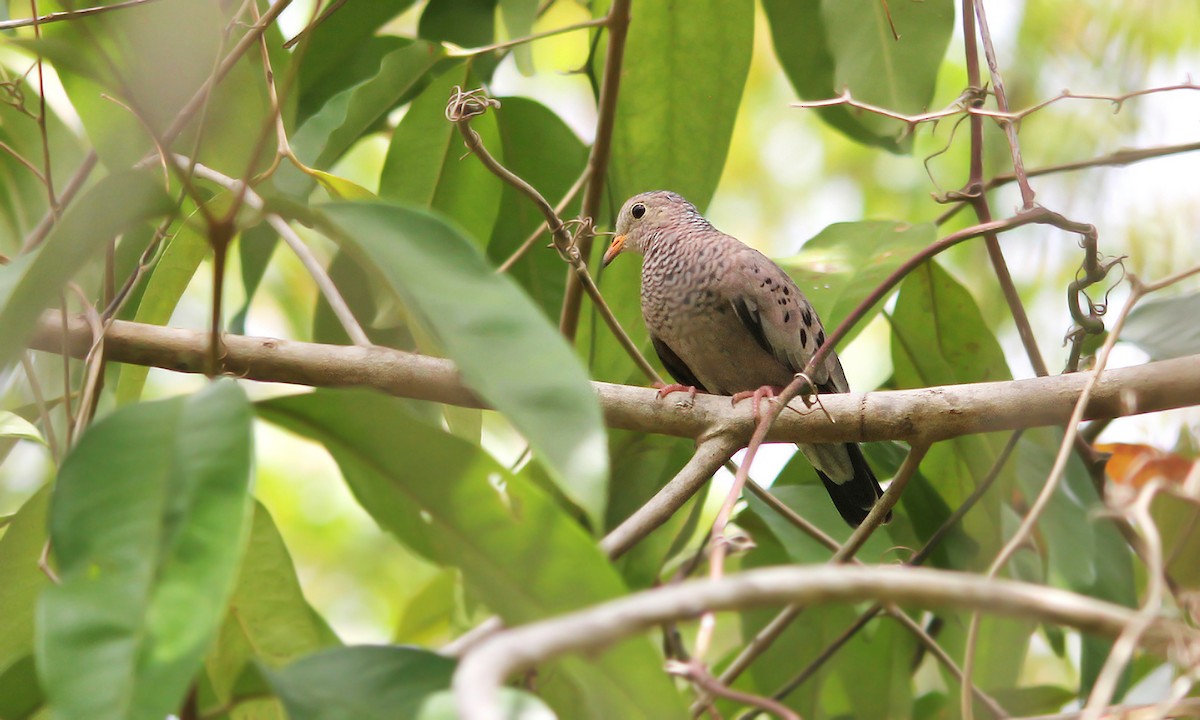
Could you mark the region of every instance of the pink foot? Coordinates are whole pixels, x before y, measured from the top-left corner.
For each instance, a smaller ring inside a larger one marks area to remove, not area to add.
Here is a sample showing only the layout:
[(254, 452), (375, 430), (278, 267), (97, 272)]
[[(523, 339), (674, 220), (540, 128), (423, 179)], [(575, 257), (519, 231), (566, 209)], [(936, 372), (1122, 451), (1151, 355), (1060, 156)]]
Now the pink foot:
[(772, 386), (764, 385), (753, 391), (744, 391), (734, 394), (731, 399), (731, 404), (734, 405), (743, 400), (749, 398), (753, 398), (753, 416), (757, 423), (761, 417), (760, 404), (763, 399), (773, 399), (781, 389)]
[(661, 399), (672, 393), (681, 392), (688, 392), (689, 400), (694, 401), (697, 391), (695, 387), (676, 383), (663, 385), (658, 388), (657, 397)]

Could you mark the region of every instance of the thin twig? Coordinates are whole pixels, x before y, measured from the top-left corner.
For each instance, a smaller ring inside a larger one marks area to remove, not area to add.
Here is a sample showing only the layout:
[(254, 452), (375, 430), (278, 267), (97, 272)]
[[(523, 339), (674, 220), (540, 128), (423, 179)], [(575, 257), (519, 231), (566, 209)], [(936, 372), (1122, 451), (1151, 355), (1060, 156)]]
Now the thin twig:
[[(608, 42), (598, 101), (596, 134), (587, 163), (589, 178), (581, 210), (581, 218), (596, 218), (599, 212), (603, 191), (607, 184), (607, 172), (611, 154), (612, 138), (630, 15), (631, 0), (614, 0), (607, 15)], [(584, 279), (574, 272), (568, 275), (560, 321), (560, 330), (565, 337), (573, 341), (577, 330)], [(579, 251), (585, 263), (591, 255), (592, 237), (585, 233), (579, 240)]]
[(466, 48), (459, 47), (449, 43), (443, 43), (446, 47), (446, 56), (451, 57), (471, 57), (490, 52), (506, 49), (545, 38), (589, 28), (607, 25), (608, 20), (607, 16), (536, 33), (530, 35), (485, 46)]
[(785, 720), (800, 720), (800, 716), (789, 708), (773, 699), (736, 690), (715, 679), (704, 665), (697, 661), (686, 662), (668, 661), (667, 672), (685, 678), (710, 696), (725, 698), (741, 704), (753, 706), (759, 710), (773, 713)]
[[(463, 92), (461, 88), (455, 87), (447, 107), (446, 118), (455, 123), (470, 150), (488, 170), (530, 199), (544, 216), (558, 252), (570, 266), (621, 346), (653, 383), (662, 386), (664, 382), (623, 328), (603, 298), (589, 272), (581, 250), (566, 229), (565, 224), (544, 196), (527, 182), (506, 168), (490, 154), (479, 135), (470, 125), (471, 119), (498, 105), (498, 101), (487, 97), (480, 91)], [(587, 235), (586, 229), (579, 234)]]
[[(1137, 162), (1200, 150), (1200, 142), (1144, 148), (1119, 150), (1112, 153), (1090, 159), (1049, 165), (1026, 171), (1026, 177), (1030, 178), (1103, 166), (1124, 166)], [(949, 201), (955, 203), (934, 221), (935, 225), (941, 226), (967, 206), (965, 202), (966, 198), (959, 197)], [(982, 190), (987, 192), (1015, 181), (1016, 175), (1010, 171), (994, 176), (984, 184)]]
[[(296, 255), (315, 282), (342, 326), (355, 345), (368, 348), (373, 345), (323, 266), (285, 219), (274, 213), (265, 213), (265, 219)], [(229, 177), (198, 163), (193, 163), (187, 158), (176, 155), (176, 161), (183, 167), (191, 166), (198, 177), (214, 182), (234, 193), (241, 192), (248, 207), (261, 212), (264, 207), (263, 199), (244, 182)]]
[[(497, 269), (496, 273), (504, 273), (509, 271), (536, 243), (549, 226), (549, 222), (544, 220), (540, 223), (538, 227)], [(586, 167), (571, 187), (564, 195), (558, 205), (554, 207), (554, 215), (558, 218), (583, 187), (588, 177), (588, 171)]]
[(61, 462), (62, 458), (48, 407), (33, 365), (28, 352), (22, 352), (21, 357), (22, 366), (41, 421), (43, 433), (49, 450), (56, 463)]
[(1150, 513), (1150, 506), (1163, 484), (1162, 478), (1155, 478), (1141, 488), (1128, 513), (1134, 527), (1138, 528), (1146, 551), (1141, 555), (1147, 566), (1147, 587), (1145, 599), (1133, 622), (1128, 625), (1114, 643), (1110, 652), (1096, 679), (1084, 710), (1082, 720), (1099, 720), (1110, 704), (1123, 671), (1137, 649), (1141, 637), (1153, 623), (1157, 614), (1161, 612), (1165, 585), (1162, 539), (1156, 524)]
[(109, 5), (84, 8), (73, 10), (54, 12), (39, 16), (0, 21), (0, 31), (32, 26), (42, 25), (106, 13), (111, 11), (124, 9), (157, 1), (158, 0), (126, 0)]

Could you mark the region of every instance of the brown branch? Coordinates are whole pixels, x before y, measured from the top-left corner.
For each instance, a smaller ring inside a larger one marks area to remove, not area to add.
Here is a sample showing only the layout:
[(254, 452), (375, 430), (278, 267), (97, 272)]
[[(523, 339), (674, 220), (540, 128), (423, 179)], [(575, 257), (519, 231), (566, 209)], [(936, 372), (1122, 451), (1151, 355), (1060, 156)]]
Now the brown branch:
[[(458, 709), (464, 720), (491, 720), (500, 716), (495, 698), (501, 684), (512, 674), (564, 654), (599, 650), (618, 640), (666, 622), (695, 617), (706, 611), (739, 610), (791, 602), (809, 605), (881, 600), (925, 608), (971, 608), (1011, 617), (1020, 617), (1072, 627), (1088, 633), (1109, 637), (1118, 636), (1137, 614), (1127, 608), (1055, 588), (1006, 580), (985, 580), (965, 573), (893, 566), (825, 567), (777, 567), (747, 571), (720, 581), (699, 580), (647, 590), (571, 613), (496, 633), (475, 647), (459, 662), (452, 683)], [(1172, 619), (1160, 618), (1151, 625), (1143, 639), (1143, 646), (1161, 655), (1177, 650), (1194, 652), (1200, 645), (1200, 632)]]
[[(1086, 160), (1075, 161), (1045, 166), (1026, 171), (1026, 177), (1033, 178), (1058, 173), (1104, 166), (1124, 166), (1137, 162), (1200, 150), (1200, 142), (1135, 149), (1122, 149), (1109, 154)], [(987, 192), (1015, 181), (1015, 173), (1008, 172), (995, 175), (983, 185), (982, 191)], [(955, 204), (934, 221), (936, 225), (942, 225), (967, 206), (963, 197), (952, 200)]]
[(157, 1), (158, 0), (126, 0), (111, 5), (91, 7), (72, 10), (48, 13), (41, 16), (0, 21), (0, 31), (65, 21), (106, 13), (111, 11), (124, 9)]
[[(1050, 377), (894, 391), (821, 395), (826, 414), (800, 408), (779, 417), (766, 439), (775, 442), (858, 442), (891, 439), (915, 444), (992, 431), (1065, 424), (1092, 371)], [(469, 407), (483, 407), (482, 403), (461, 381), (451, 361), (380, 347), (360, 348), (226, 334), (224, 364), (228, 372), (244, 379), (319, 387), (367, 387), (393, 395)], [(726, 435), (745, 443), (755, 425), (749, 407), (731, 407), (728, 397), (699, 394), (689, 407), (659, 400), (654, 389), (594, 382), (608, 425), (621, 429), (692, 438)], [(1084, 414), (1085, 419), (1126, 416), (1200, 404), (1200, 355), (1106, 371), (1096, 385)], [(115, 320), (105, 335), (108, 360), (202, 374), (207, 343), (205, 332)], [(50, 311), (39, 322), (29, 345), (36, 349), (61, 353), (65, 336), (69, 354), (82, 358), (91, 346), (90, 331), (83, 319)]]
[[(581, 209), (581, 218), (595, 218), (598, 214), (603, 192), (607, 182), (607, 170), (611, 155), (611, 147), (626, 39), (630, 18), (631, 0), (614, 0), (607, 16), (607, 26), (609, 37), (598, 102), (596, 135), (588, 159), (588, 183)], [(569, 273), (560, 319), (560, 330), (568, 340), (573, 341), (577, 329), (583, 285), (578, 273)], [(591, 235), (585, 234), (579, 239), (579, 251), (586, 264), (591, 255), (592, 241)]]

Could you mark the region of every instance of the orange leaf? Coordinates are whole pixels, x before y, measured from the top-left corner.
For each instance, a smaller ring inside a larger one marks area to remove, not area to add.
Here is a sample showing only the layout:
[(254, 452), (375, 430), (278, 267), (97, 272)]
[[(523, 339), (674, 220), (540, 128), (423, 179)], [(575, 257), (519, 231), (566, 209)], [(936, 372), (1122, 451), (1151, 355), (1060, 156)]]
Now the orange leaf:
[(1155, 477), (1162, 477), (1167, 483), (1179, 485), (1183, 483), (1192, 467), (1192, 461), (1178, 455), (1166, 452), (1148, 445), (1120, 443), (1096, 444), (1096, 450), (1112, 454), (1106, 465), (1106, 473), (1110, 481), (1116, 484), (1139, 488)]

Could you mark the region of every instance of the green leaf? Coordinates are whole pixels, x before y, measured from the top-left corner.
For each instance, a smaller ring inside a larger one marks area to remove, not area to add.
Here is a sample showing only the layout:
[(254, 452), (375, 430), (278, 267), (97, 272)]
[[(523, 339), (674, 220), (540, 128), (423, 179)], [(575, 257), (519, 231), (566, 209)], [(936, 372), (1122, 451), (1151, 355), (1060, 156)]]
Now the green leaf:
[(9, 438), (36, 442), (45, 446), (46, 440), (33, 424), (24, 418), (12, 412), (0, 410), (0, 438)]
[(448, 687), (456, 664), (454, 660), (429, 651), (407, 647), (362, 646), (331, 649), (301, 659), (277, 671), (265, 670), (267, 681), (286, 706), (290, 720), (336, 720), (352, 718), (383, 720), (416, 716), (427, 699), (433, 694)]
[(238, 255), (245, 300), (243, 305), (229, 322), (229, 333), (246, 335), (245, 325), (250, 306), (265, 274), (268, 265), (278, 243), (278, 237), (273, 228), (264, 222), (244, 230), (239, 235), (237, 246)]
[[(559, 203), (582, 172), (587, 160), (587, 149), (560, 117), (540, 103), (526, 98), (502, 98), (502, 107), (496, 112), (503, 152), (508, 168), (535, 187), (555, 206)], [(548, 318), (557, 323), (566, 283), (567, 266), (555, 250), (545, 247), (551, 238), (548, 234), (524, 255), (508, 272), (543, 309)], [(514, 188), (505, 184), (499, 214), (487, 246), (488, 257), (499, 266), (544, 222), (544, 218), (531, 201)], [(578, 213), (582, 197), (578, 197), (561, 213), (561, 217), (575, 217)]]
[[(1044, 542), (1050, 580), (1055, 584), (1082, 594), (1129, 607), (1136, 607), (1134, 557), (1130, 547), (1111, 521), (1095, 519), (1106, 507), (1079, 457), (1072, 454), (1061, 482), (1062, 486), (1052, 495), (1038, 526), (1038, 533)], [(1027, 431), (1017, 447), (1018, 476), (1025, 496), (1032, 499), (1039, 493), (1054, 463), (1063, 435), (1061, 429), (1039, 428)], [(1080, 698), (1086, 698), (1112, 647), (1112, 640), (1084, 634), (1080, 672)], [(1116, 702), (1129, 687), (1127, 673), (1119, 684)]]
[[(205, 661), (207, 681), (200, 699), (201, 714), (207, 717), (211, 708), (228, 707), (241, 693), (241, 685), (258, 665), (268, 667), (280, 666), (329, 646), (337, 646), (339, 641), (315, 610), (305, 600), (292, 559), (268, 511), (261, 504), (255, 503), (252, 527), (237, 582), (228, 604), (228, 610)], [(276, 700), (258, 702), (274, 706), (274, 717), (284, 718)]]
[[(936, 233), (933, 224), (910, 225), (905, 223), (882, 221), (835, 223), (805, 243), (798, 255), (778, 261), (812, 301), (827, 330), (831, 331), (895, 270), (918, 251), (936, 240)], [(872, 316), (872, 311), (850, 331), (839, 347), (845, 347), (867, 324)]]
[[(763, 6), (771, 27), (776, 55), (797, 94), (806, 101), (834, 98), (848, 89), (855, 99), (901, 113), (914, 114), (930, 109), (938, 72), (954, 27), (955, 11), (951, 0), (883, 3), (876, 0), (764, 0)], [(896, 152), (910, 152), (913, 141), (904, 122), (874, 114), (849, 110), (843, 106), (819, 109), (820, 117), (852, 139)], [(888, 16), (889, 11), (899, 39), (894, 38)]]
[(30, 653), (0, 672), (0, 716), (6, 720), (23, 720), (34, 716), (44, 702), (44, 697), (37, 678), (34, 656)]
[(418, 28), (419, 36), (429, 40), (450, 42), (463, 47), (478, 47), (493, 43), (495, 35), (495, 11), (497, 0), (430, 0), (421, 16)]
[(303, 162), (315, 168), (327, 169), (366, 132), (375, 125), (406, 96), (443, 56), (441, 48), (424, 42), (414, 41), (389, 52), (381, 58), (377, 72), (365, 80), (334, 95), (302, 125), (292, 138), (292, 147)]
[(196, 395), (123, 408), (92, 426), (66, 459), (59, 474), (50, 516), (51, 536), (62, 582), (43, 591), (38, 608), (37, 658), (45, 690), (56, 713), (66, 717), (113, 718), (165, 716), (179, 708), (222, 617), (235, 580), (250, 517), (251, 413), (243, 391), (231, 380), (213, 384)]
[(658, 2), (637, 4), (629, 28), (614, 128), (608, 199), (614, 212), (628, 197), (646, 190), (667, 189), (681, 193), (703, 211), (714, 193), (723, 169), (751, 59), (754, 31), (754, 3), (750, 0), (693, 0), (683, 9), (674, 3)]
[[(970, 293), (935, 262), (930, 261), (904, 279), (891, 321), (894, 376), (899, 388), (1010, 379), (1003, 352)], [(985, 477), (1007, 439), (1005, 432), (967, 436), (934, 445), (921, 464), (921, 471), (949, 510), (958, 507)], [(1010, 687), (1016, 684), (1034, 625), (1026, 622), (985, 617), (981, 623), (977, 656), (995, 659), (977, 668), (976, 681), (982, 688)], [(962, 530), (977, 544), (977, 553), (949, 552), (940, 557), (962, 563), (956, 570), (977, 570), (989, 564), (1005, 538), (1003, 499), (1010, 496), (1016, 474), (1010, 459), (993, 487), (961, 521)], [(940, 639), (951, 656), (962, 653), (968, 622), (967, 613), (950, 613)], [(933, 527), (918, 527), (922, 543)]]
[[(398, 40), (390, 37), (374, 37), (378, 29), (414, 4), (415, 0), (374, 0), (370, 2), (348, 2), (340, 5), (312, 29), (308, 37), (303, 39), (303, 55), (299, 70), (299, 89), (300, 99), (297, 112), (298, 121), (302, 122), (326, 105), (333, 95), (374, 75), (384, 54), (394, 49)], [(335, 6), (323, 5), (324, 10)]]
[[(467, 64), (459, 64), (437, 78), (415, 99), (394, 133), (380, 177), (380, 195), (413, 206), (432, 209), (457, 222), (479, 246), (483, 246), (491, 235), (499, 211), (503, 184), (474, 157), (468, 154), (461, 136), (455, 125), (445, 118), (445, 109), (454, 85), (466, 90), (475, 87)], [(494, 112), (489, 112), (473, 119), (471, 125), (481, 136), (484, 146), (499, 160), (504, 161)]]
[(56, 303), (63, 287), (110, 239), (148, 218), (170, 212), (172, 205), (157, 182), (148, 173), (122, 172), (106, 177), (71, 204), (39, 248), (0, 267), (0, 334), (5, 340), (0, 346), (0, 370), (18, 357), (42, 310)]
[(1172, 297), (1153, 297), (1140, 301), (1129, 314), (1120, 338), (1124, 342), (1132, 343), (1147, 353), (1153, 361), (1187, 356), (1200, 353), (1200, 327), (1191, 322), (1180, 322), (1180, 318), (1193, 318), (1200, 314), (1200, 292)]
[[(478, 447), (410, 417), (387, 397), (361, 392), (320, 391), (260, 403), (260, 416), (323, 444), (338, 463), (356, 498), (378, 523), (425, 556), (460, 569), (469, 590), (510, 625), (528, 622), (613, 598), (628, 590), (589, 536), (538, 488), (511, 474)], [(554, 664), (542, 675), (550, 679), (544, 690), (563, 717), (679, 718), (683, 716), (679, 696), (660, 669), (661, 659), (647, 638), (635, 637), (589, 659), (571, 657)]]
[(46, 540), (46, 516), (51, 494), (51, 486), (46, 486), (30, 497), (12, 519), (0, 540), (0, 616), (3, 620), (0, 630), (0, 673), (8, 673), (34, 651), (34, 619), (38, 595), (48, 583), (48, 579), (38, 565)]
[[(156, 325), (166, 325), (204, 258), (208, 255), (211, 247), (206, 238), (198, 233), (195, 227), (187, 223), (182, 223), (174, 236), (169, 238), (160, 258), (145, 281), (145, 290), (140, 299), (134, 321)], [(149, 366), (126, 364), (120, 367), (116, 393), (117, 405), (126, 405), (139, 399), (149, 372)]]
[(419, 323), (430, 330), (461, 372), (465, 383), (505, 416), (523, 433), (564, 493), (588, 513), (595, 529), (602, 526), (608, 474), (605, 434), (598, 401), (580, 365), (564, 340), (509, 278), (496, 274), (467, 239), (437, 218), (421, 211), (380, 203), (337, 203), (323, 206), (322, 212), (339, 230), (339, 243), (365, 267), (381, 276)]
[[(501, 15), (508, 37), (514, 39), (531, 35), (537, 18), (539, 4), (538, 0), (499, 0)], [(530, 43), (524, 43), (513, 48), (512, 52), (517, 66), (522, 75), (531, 76), (534, 72), (534, 68)]]

